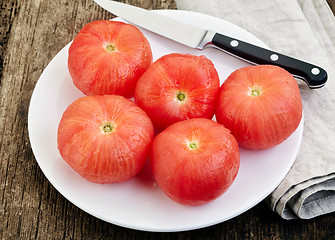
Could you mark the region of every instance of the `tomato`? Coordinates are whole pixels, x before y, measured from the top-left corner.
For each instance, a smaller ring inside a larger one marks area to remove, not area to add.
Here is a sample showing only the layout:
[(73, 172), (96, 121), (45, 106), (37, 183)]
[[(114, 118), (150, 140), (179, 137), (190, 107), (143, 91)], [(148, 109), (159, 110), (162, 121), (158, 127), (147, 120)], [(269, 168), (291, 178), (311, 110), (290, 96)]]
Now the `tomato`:
[(188, 54), (173, 53), (164, 56), (155, 61), (140, 78), (135, 89), (135, 101), (148, 115), (151, 119), (154, 125), (158, 130), (162, 130), (168, 126), (179, 121), (194, 118), (212, 118), (215, 111), (215, 102), (219, 91), (220, 85), (218, 74), (212, 62), (204, 56), (196, 56)]
[(298, 84), (291, 74), (279, 67), (270, 65), (260, 65), (245, 67), (234, 71), (225, 81), (221, 87), (216, 110), (216, 117), (217, 121), (229, 129), (236, 138), (240, 146), (251, 149), (265, 149), (273, 147), (279, 144), (289, 137), (296, 129), (301, 121), (302, 113), (302, 103)]
[(154, 178), (158, 185), (166, 195), (176, 202), (181, 204), (194, 206), (207, 203), (221, 196), (231, 185), (235, 179), (238, 173), (240, 162), (240, 156), (238, 144), (236, 140), (225, 127), (215, 121), (203, 118), (194, 118), (176, 123), (170, 126), (157, 135), (153, 143), (150, 155), (150, 165)]
[(98, 20), (87, 24), (83, 27), (73, 41), (69, 49), (68, 64), (68, 68), (74, 84), (77, 88), (87, 95), (92, 95), (115, 94), (127, 97), (133, 97), (135, 87), (139, 78), (152, 62), (152, 52), (148, 41), (142, 33), (135, 27), (129, 24), (115, 21), (105, 20)]
[(142, 110), (133, 102), (121, 96), (113, 95), (98, 95), (94, 96), (86, 96), (78, 99), (71, 104), (64, 112), (59, 125), (57, 137), (58, 147), (60, 153), (63, 159), (76, 171), (83, 177), (90, 181), (97, 183), (107, 183), (122, 182), (127, 180), (136, 175), (143, 167), (147, 160), (149, 152), (154, 135), (153, 125), (143, 110)]

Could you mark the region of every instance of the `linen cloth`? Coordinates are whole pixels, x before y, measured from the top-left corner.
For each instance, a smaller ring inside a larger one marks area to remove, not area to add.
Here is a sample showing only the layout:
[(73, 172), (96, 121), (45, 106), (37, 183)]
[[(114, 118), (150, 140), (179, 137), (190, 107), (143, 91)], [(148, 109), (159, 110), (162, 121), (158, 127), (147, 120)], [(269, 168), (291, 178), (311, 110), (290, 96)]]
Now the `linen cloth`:
[(335, 211), (335, 71), (335, 23), (334, 16), (325, 0), (202, 0), (175, 0), (178, 9), (200, 12), (223, 19), (245, 29), (260, 39), (273, 50), (320, 66), (328, 72), (328, 80), (325, 87), (311, 91), (301, 80), (299, 84), (303, 104), (304, 118), (304, 132), (300, 149), (297, 157), (292, 167), (287, 175), (277, 188), (268, 196), (267, 201), (272, 210), (276, 212), (284, 219), (292, 219), (296, 218), (309, 219), (317, 216)]

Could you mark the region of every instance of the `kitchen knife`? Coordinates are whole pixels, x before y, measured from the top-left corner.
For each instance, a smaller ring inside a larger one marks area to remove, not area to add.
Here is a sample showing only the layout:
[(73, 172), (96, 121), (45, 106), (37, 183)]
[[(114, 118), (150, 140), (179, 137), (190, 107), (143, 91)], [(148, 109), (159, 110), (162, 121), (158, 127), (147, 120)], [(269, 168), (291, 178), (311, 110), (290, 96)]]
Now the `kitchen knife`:
[(327, 80), (327, 72), (320, 67), (267, 49), (222, 34), (192, 26), (160, 14), (130, 5), (109, 0), (93, 0), (100, 6), (113, 14), (122, 18), (127, 21), (151, 31), (192, 48), (196, 48), (201, 50), (207, 47), (214, 47), (250, 63), (255, 64), (269, 64), (278, 66), (283, 68), (296, 77), (304, 80), (311, 89), (319, 88), (324, 86)]

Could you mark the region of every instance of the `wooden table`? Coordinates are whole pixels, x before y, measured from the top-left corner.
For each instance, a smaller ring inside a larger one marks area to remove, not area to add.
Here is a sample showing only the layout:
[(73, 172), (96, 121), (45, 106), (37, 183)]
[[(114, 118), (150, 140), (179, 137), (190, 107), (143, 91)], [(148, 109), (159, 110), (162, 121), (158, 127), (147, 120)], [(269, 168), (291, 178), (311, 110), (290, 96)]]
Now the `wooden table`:
[[(62, 196), (48, 181), (40, 169), (35, 159), (30, 146), (27, 127), (29, 101), (35, 85), (43, 70), (52, 58), (70, 41), (86, 23), (98, 19), (108, 19), (114, 16), (100, 8), (90, 0), (56, 0), (52, 1), (42, 0), (3, 0), (0, 4), (1, 23), (0, 28), (0, 46), (1, 50), (0, 61), (0, 85), (1, 89), (0, 102), (1, 111), (0, 124), (1, 139), (0, 158), (1, 185), (0, 198), (1, 202), (0, 211), (0, 239), (25, 239), (29, 238), (50, 239), (151, 239), (335, 239), (335, 213), (329, 214), (310, 220), (302, 220), (286, 221), (270, 210), (266, 204), (262, 202), (248, 211), (230, 220), (207, 228), (177, 233), (157, 233), (145, 232), (128, 229), (107, 223), (88, 214), (75, 206)], [(177, 8), (173, 0), (127, 0), (128, 3), (150, 9), (158, 9)], [(335, 0), (327, 0), (334, 13), (335, 7)]]

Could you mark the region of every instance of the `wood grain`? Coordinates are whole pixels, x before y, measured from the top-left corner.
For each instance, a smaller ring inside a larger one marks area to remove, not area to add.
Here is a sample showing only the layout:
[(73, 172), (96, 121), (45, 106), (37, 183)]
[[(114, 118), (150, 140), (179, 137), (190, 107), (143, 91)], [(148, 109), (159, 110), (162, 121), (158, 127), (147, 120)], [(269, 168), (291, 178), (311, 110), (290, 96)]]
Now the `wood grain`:
[[(272, 212), (263, 202), (241, 215), (229, 221), (206, 228), (197, 230), (177, 233), (153, 233), (131, 230), (107, 223), (92, 216), (79, 209), (62, 196), (48, 181), (43, 174), (37, 164), (30, 146), (27, 126), (29, 101), (35, 85), (44, 68), (56, 54), (60, 50), (73, 39), (76, 34), (86, 23), (98, 19), (108, 19), (114, 16), (103, 10), (90, 0), (57, 0), (53, 1), (41, 0), (8, 0), (0, 2), (0, 47), (1, 51), (0, 60), (0, 105), (1, 109), (0, 120), (1, 143), (0, 148), (0, 202), (0, 239), (7, 239), (181, 239), (335, 239), (335, 214), (330, 214), (310, 220), (285, 221)], [(173, 0), (129, 0), (124, 2), (150, 9), (175, 9), (176, 5)], [(335, 0), (327, 0), (334, 12)]]
[(335, 0), (327, 0), (327, 2), (329, 6), (333, 13), (335, 13)]

